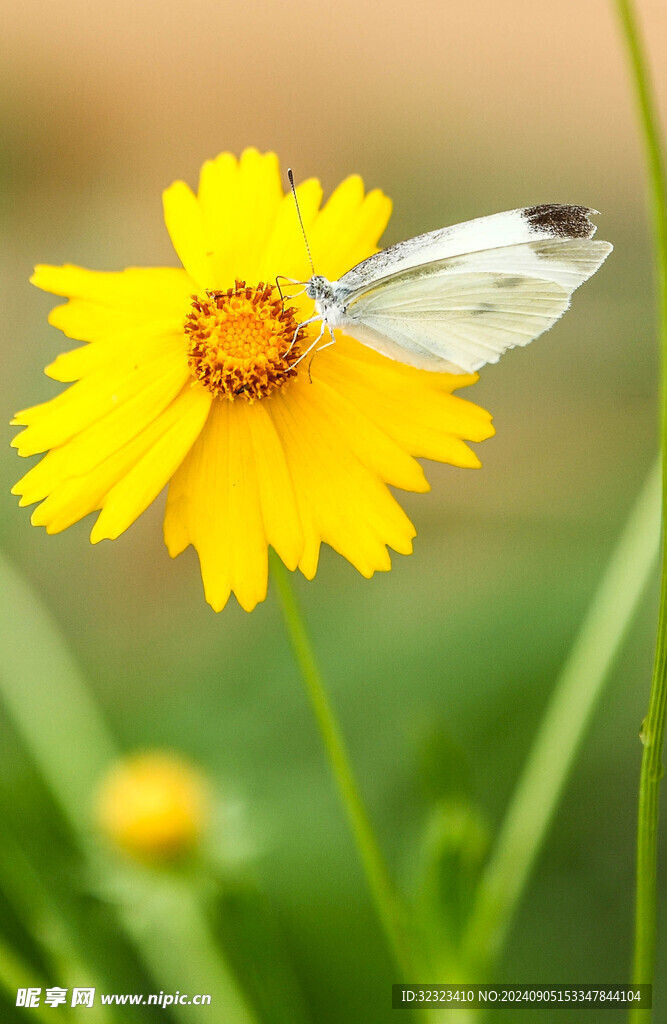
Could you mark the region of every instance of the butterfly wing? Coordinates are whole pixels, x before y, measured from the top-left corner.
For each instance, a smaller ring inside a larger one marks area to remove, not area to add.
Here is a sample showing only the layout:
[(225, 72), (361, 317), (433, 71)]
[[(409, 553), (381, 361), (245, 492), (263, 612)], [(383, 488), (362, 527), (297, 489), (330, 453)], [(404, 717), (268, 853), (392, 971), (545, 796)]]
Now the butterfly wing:
[(572, 292), (597, 270), (613, 247), (608, 243), (591, 240), (596, 227), (589, 221), (587, 207), (536, 207), (480, 219), (417, 238), (382, 251), (351, 270), (337, 282), (345, 312), (339, 325), (349, 334), (388, 357), (425, 369), (456, 373), (471, 372), (498, 359), (509, 348), (525, 345), (551, 327), (569, 306)]

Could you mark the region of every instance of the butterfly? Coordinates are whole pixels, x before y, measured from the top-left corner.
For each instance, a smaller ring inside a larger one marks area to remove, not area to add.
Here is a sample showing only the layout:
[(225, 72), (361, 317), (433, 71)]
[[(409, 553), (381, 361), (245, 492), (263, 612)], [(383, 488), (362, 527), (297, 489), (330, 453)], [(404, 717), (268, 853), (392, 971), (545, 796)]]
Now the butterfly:
[(491, 215), (424, 234), (389, 247), (364, 260), (334, 282), (314, 273), (305, 284), (305, 294), (315, 302), (315, 315), (298, 327), (320, 320), (321, 332), (304, 355), (315, 348), (327, 329), (335, 342), (334, 329), (339, 329), (383, 355), (421, 369), (452, 374), (470, 373), (496, 361), (509, 349), (529, 343), (551, 327), (569, 307), (573, 291), (597, 271), (613, 248), (610, 243), (593, 239), (596, 227), (589, 217), (597, 212), (581, 205), (539, 205)]

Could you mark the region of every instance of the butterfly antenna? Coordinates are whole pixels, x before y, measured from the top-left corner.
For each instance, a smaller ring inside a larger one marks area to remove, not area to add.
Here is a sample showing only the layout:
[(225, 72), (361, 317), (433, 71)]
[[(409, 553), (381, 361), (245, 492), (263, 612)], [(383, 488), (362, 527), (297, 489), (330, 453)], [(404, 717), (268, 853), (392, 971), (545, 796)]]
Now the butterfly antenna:
[(313, 275), (315, 274), (315, 269), (310, 248), (306, 234), (298, 201), (293, 176), (292, 169), (288, 168), (287, 173), (296, 208), (300, 225), (305, 243)]

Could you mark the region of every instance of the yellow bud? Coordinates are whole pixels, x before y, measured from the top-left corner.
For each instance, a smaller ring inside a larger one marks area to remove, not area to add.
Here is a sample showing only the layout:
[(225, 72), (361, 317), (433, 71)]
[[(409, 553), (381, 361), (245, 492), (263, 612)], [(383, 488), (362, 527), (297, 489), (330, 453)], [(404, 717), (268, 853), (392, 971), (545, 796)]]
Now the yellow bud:
[(117, 763), (103, 780), (97, 796), (97, 820), (102, 833), (114, 844), (141, 860), (164, 861), (176, 859), (195, 849), (208, 817), (208, 801), (205, 783), (201, 775), (181, 757), (172, 753), (153, 751), (132, 755)]

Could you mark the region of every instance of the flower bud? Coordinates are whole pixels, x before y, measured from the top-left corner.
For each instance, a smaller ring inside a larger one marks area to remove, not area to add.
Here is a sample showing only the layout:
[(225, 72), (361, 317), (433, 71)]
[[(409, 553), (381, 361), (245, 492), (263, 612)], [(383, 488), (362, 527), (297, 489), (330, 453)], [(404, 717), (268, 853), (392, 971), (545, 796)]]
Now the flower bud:
[(178, 755), (170, 752), (150, 751), (132, 755), (115, 764), (102, 782), (97, 797), (97, 820), (101, 831), (110, 842), (141, 860), (166, 861), (178, 859), (196, 848), (208, 818), (208, 800), (205, 782), (199, 772)]

